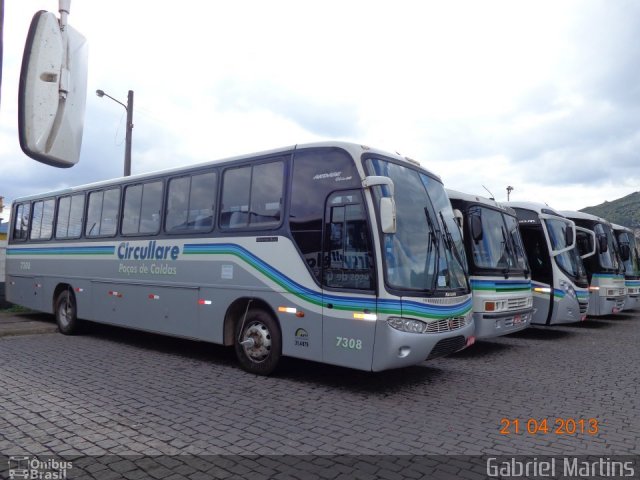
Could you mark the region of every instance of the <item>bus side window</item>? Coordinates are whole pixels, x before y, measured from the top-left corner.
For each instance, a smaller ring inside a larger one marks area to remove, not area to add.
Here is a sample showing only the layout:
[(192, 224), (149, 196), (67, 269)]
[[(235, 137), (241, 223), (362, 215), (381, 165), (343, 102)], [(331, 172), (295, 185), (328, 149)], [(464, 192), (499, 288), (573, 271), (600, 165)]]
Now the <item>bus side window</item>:
[(274, 161), (224, 170), (222, 186), (222, 204), (220, 216), (220, 226), (224, 228), (238, 228), (276, 226), (280, 224), (282, 211), (282, 201), (284, 194), (284, 157), (282, 160)]
[(15, 207), (15, 219), (13, 225), (13, 239), (23, 241), (27, 239), (27, 237), (30, 225), (30, 203), (23, 203), (25, 204), (20, 204)]
[(120, 192), (119, 188), (115, 188), (107, 190), (91, 192), (89, 196), (87, 219), (85, 227), (85, 234), (87, 237), (110, 236), (115, 235), (117, 228), (117, 220), (120, 200)]
[(217, 187), (217, 175), (214, 171), (190, 176), (174, 178), (169, 181), (165, 227), (166, 231), (170, 233), (178, 233), (188, 231), (210, 231), (213, 226), (213, 219)]
[(226, 228), (239, 228), (247, 226), (249, 217), (248, 213), (249, 207), (251, 176), (251, 166), (236, 168), (225, 170), (222, 183), (222, 202), (220, 218), (220, 226)]
[(367, 219), (363, 206), (361, 193), (356, 191), (345, 193), (337, 193), (330, 196), (327, 204), (325, 254), (326, 264), (323, 270), (323, 283), (330, 287), (352, 289), (364, 289), (369, 290), (373, 288), (372, 251)]
[(55, 203), (54, 199), (35, 202), (33, 208), (33, 218), (31, 224), (31, 233), (30, 238), (34, 240), (47, 240), (51, 238), (53, 226), (54, 207)]
[[(322, 237), (324, 213), (324, 208), (327, 197), (332, 191), (345, 188), (359, 188), (359, 176), (351, 158), (344, 150), (333, 148), (322, 148), (296, 151), (294, 157), (290, 201), (289, 217), (288, 221), (293, 239), (314, 279), (320, 284), (322, 280)], [(339, 175), (330, 175), (337, 171)]]

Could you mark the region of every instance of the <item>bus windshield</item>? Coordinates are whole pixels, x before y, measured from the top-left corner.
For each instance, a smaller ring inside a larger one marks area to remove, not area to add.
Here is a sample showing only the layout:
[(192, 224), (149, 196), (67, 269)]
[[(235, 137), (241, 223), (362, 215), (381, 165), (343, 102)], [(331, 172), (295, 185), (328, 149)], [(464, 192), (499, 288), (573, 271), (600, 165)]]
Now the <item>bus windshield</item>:
[(516, 218), (494, 209), (478, 206), (469, 209), (469, 218), (479, 216), (482, 226), (482, 236), (478, 240), (472, 239), (473, 262), (478, 268), (493, 269), (498, 269), (506, 271), (517, 270), (521, 272), (525, 270), (527, 265), (524, 256), (524, 251), (518, 229), (518, 223)]
[(597, 239), (604, 237), (607, 241), (607, 248), (605, 252), (598, 249), (598, 255), (600, 266), (606, 269), (613, 269), (617, 270), (620, 268), (616, 252), (617, 250), (613, 240), (613, 234), (610, 227), (600, 223), (595, 224), (593, 229)]
[(633, 234), (623, 231), (618, 234), (618, 241), (620, 245), (628, 245), (630, 252), (629, 258), (624, 261), (625, 273), (626, 276), (640, 276), (640, 266), (637, 248), (635, 238)]
[[(383, 250), (386, 282), (392, 289), (411, 290), (436, 294), (441, 291), (462, 290), (467, 294), (466, 268), (462, 240), (459, 228), (455, 222), (452, 209), (442, 183), (414, 169), (378, 158), (370, 158), (367, 162), (367, 168), (372, 175), (383, 175), (391, 178), (396, 186), (395, 197), (397, 216), (397, 230), (395, 234), (385, 234)], [(378, 199), (385, 194), (382, 187), (374, 187), (374, 193)]]
[[(586, 271), (580, 258), (576, 247), (555, 256), (555, 260), (559, 267), (568, 275), (577, 281), (583, 282), (587, 281)], [(551, 244), (552, 251), (558, 251), (567, 247), (565, 232), (570, 223), (559, 218), (557, 219), (545, 219), (545, 223)]]

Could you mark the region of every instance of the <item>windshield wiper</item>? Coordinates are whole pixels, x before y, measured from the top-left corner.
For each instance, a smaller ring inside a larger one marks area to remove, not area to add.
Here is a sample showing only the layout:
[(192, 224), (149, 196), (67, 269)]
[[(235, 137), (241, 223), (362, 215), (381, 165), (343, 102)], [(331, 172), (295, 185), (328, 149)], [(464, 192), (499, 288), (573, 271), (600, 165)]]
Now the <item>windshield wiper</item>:
[(506, 279), (510, 278), (509, 277), (510, 270), (509, 263), (509, 257), (514, 255), (510, 248), (510, 243), (507, 238), (507, 234), (504, 226), (505, 225), (501, 226), (501, 231), (503, 238), (503, 251), (500, 258), (504, 258), (505, 267), (502, 272)]
[(456, 246), (453, 238), (447, 224), (441, 211), (440, 210), (439, 214), (442, 224), (444, 231), (444, 235), (445, 243), (448, 249), (452, 252), (454, 257), (459, 264), (463, 271), (465, 270), (464, 263)]
[(427, 207), (425, 205), (424, 210), (429, 231), (429, 245), (425, 262), (425, 276), (428, 277), (429, 271), (429, 262), (432, 250), (432, 247), (435, 247), (434, 272), (430, 287), (430, 290), (435, 291), (436, 289), (436, 283), (438, 275), (438, 268), (440, 251), (439, 244), (440, 232), (435, 228)]

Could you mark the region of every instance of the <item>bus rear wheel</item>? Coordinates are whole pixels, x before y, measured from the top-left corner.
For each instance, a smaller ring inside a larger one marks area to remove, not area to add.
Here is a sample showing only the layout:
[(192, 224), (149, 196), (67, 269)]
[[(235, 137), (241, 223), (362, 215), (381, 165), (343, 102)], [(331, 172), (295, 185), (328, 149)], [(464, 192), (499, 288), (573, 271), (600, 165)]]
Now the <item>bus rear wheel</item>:
[(77, 331), (78, 327), (77, 310), (74, 295), (68, 290), (63, 290), (57, 297), (55, 305), (55, 316), (59, 331), (63, 334), (68, 335), (72, 335)]
[(241, 366), (246, 371), (261, 375), (267, 375), (273, 372), (277, 365), (281, 356), (282, 345), (279, 325), (271, 315), (262, 310), (254, 309), (248, 311), (244, 322), (240, 321), (236, 330), (235, 352)]

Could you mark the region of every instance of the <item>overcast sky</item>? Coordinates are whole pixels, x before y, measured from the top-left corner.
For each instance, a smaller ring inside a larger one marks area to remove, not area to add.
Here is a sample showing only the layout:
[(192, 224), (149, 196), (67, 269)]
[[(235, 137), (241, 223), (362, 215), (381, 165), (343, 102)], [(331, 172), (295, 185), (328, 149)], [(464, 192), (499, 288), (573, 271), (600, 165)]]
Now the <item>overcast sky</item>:
[(29, 159), (20, 150), (17, 134), (17, 93), (21, 56), (31, 16), (39, 9), (57, 11), (58, 0), (6, 0), (2, 102), (0, 112), (0, 194), (6, 202), (20, 196), (120, 176), (123, 170), (126, 113), (123, 106), (94, 94), (98, 88), (126, 103), (128, 89), (135, 91), (132, 166), (133, 174), (300, 143), (323, 140), (347, 140), (410, 156), (440, 176), (448, 188), (488, 196), (484, 184), (499, 201), (506, 200), (506, 186), (513, 185), (512, 200), (545, 202), (557, 209), (577, 209), (615, 199), (640, 189), (640, 0), (434, 1), (258, 1), (72, 0), (69, 22), (89, 39), (89, 78), (85, 128), (80, 163), (69, 169), (57, 169)]

